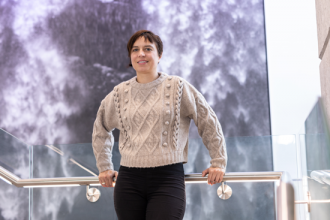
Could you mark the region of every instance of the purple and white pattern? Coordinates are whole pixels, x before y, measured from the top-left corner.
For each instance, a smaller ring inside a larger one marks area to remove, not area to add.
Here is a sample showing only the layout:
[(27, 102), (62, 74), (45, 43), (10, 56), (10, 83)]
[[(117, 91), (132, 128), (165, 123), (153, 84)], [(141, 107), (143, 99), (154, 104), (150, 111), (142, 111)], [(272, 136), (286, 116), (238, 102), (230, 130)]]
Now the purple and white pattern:
[[(117, 0), (36, 0), (30, 1), (0, 0), (0, 127), (27, 143), (41, 146), (35, 147), (33, 170), (34, 177), (92, 175), (67, 162), (72, 157), (82, 164), (97, 173), (91, 147), (87, 144), (80, 148), (69, 145), (61, 147), (66, 156), (61, 156), (40, 145), (57, 144), (91, 143), (92, 128), (100, 102), (116, 85), (135, 76), (134, 70), (127, 67), (129, 60), (126, 49), (126, 44), (130, 36), (137, 30), (149, 29), (162, 38), (164, 45), (164, 52), (158, 69), (170, 75), (178, 75), (187, 80), (199, 90), (213, 109), (219, 120), (226, 138), (228, 155), (228, 172), (249, 171), (272, 171), (272, 158), (270, 138), (234, 138), (238, 136), (261, 136), (270, 134), (270, 125), (268, 91), (263, 1), (259, 0), (188, 0)], [(231, 184), (235, 195), (229, 200), (224, 202), (216, 198), (216, 188), (201, 184), (187, 186), (187, 206), (185, 219), (274, 219), (273, 185), (268, 183), (241, 184)], [(96, 213), (98, 219), (116, 219), (113, 208), (112, 191), (103, 189), (101, 199), (97, 205), (91, 208), (91, 204), (85, 199), (85, 187), (34, 189), (29, 193), (33, 194), (32, 212), (35, 219), (91, 219), (90, 213)], [(27, 190), (13, 188), (0, 180), (0, 219), (28, 219), (29, 201), (22, 198), (29, 194)], [(189, 162), (185, 166), (185, 173), (201, 172), (209, 166), (209, 156), (198, 135), (196, 126), (192, 122), (190, 137)], [(7, 166), (18, 175), (28, 171), (26, 160), (15, 159), (13, 165), (8, 165), (6, 157), (19, 158), (21, 154), (26, 156), (27, 149), (19, 145), (13, 144), (1, 135), (0, 146), (0, 166)], [(115, 170), (119, 168), (119, 156), (117, 144), (113, 153)], [(119, 134), (115, 129), (114, 135), (117, 142)]]

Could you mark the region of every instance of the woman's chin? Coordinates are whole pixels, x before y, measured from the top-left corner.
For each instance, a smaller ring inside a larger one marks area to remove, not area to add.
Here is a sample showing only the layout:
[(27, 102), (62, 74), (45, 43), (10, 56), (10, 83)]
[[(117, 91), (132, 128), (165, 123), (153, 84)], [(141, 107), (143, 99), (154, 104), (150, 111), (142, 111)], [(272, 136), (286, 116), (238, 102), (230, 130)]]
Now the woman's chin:
[(148, 68), (136, 68), (136, 70), (135, 68), (136, 72), (140, 73), (145, 74), (152, 72), (153, 71)]

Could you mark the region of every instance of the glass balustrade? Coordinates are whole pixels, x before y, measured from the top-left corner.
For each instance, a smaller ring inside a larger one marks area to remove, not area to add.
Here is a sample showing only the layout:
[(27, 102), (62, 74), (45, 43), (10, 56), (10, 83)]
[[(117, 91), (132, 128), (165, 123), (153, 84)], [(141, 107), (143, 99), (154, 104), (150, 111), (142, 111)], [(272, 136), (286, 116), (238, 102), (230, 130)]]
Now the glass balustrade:
[[(330, 142), (328, 122), (319, 100), (304, 123), (304, 133), (296, 135), (262, 136), (256, 137), (226, 137), (228, 158), (227, 173), (285, 171), (291, 176), (295, 194), (296, 219), (311, 220), (326, 220), (330, 214)], [(8, 184), (5, 177), (0, 182), (0, 219), (117, 219), (113, 203), (113, 189), (99, 186), (90, 186), (99, 190), (101, 194), (100, 198), (95, 202), (90, 202), (86, 197), (86, 186), (64, 187), (53, 187), (23, 188)], [(0, 129), (0, 167), (16, 176), (22, 180), (34, 180), (38, 178), (57, 178), (88, 177), (97, 179), (98, 172), (92, 148), (91, 143), (80, 144), (46, 145), (31, 145), (27, 144), (5, 131)], [(232, 188), (232, 196), (226, 200), (218, 199), (217, 190), (220, 184), (210, 186), (205, 183), (186, 183), (186, 193), (187, 201), (185, 219), (276, 219), (276, 213), (279, 208), (276, 204), (278, 181), (263, 181), (253, 182), (242, 181), (225, 183)], [(201, 138), (190, 138), (189, 143), (189, 150), (188, 163), (184, 165), (185, 173), (200, 173), (209, 166), (209, 156)], [(115, 170), (119, 170), (120, 162), (120, 155), (117, 141), (113, 150), (113, 161)]]
[[(234, 190), (231, 198), (227, 200), (220, 200), (217, 194), (217, 189), (221, 184), (210, 186), (205, 183), (186, 183), (186, 189), (187, 201), (185, 219), (220, 219), (224, 218), (235, 219), (275, 219), (276, 213), (275, 198), (276, 200), (274, 182), (243, 182), (226, 183)], [(76, 187), (46, 187), (30, 188), (30, 196), (26, 195), (30, 202), (30, 219), (37, 219), (116, 219), (113, 201), (113, 189), (99, 186), (90, 186), (100, 190), (101, 198), (93, 204), (86, 199), (86, 186), (78, 186)], [(48, 145), (20, 146), (26, 150), (21, 152), (26, 157), (29, 176), (20, 176), (20, 178), (40, 178), (97, 176), (98, 172), (91, 144)], [(295, 145), (289, 146), (283, 146), (291, 143), (287, 138), (271, 136), (261, 137), (230, 137), (226, 138), (228, 158), (227, 172), (262, 172), (273, 171), (275, 166), (282, 165), (272, 160), (273, 151), (272, 146), (277, 141), (276, 148), (286, 147), (287, 150), (292, 147), (290, 156), (283, 157), (280, 161), (289, 163), (295, 160)], [(209, 159), (208, 152), (203, 144), (202, 139), (189, 139), (189, 154), (188, 163), (184, 165), (185, 173), (200, 173), (209, 166)], [(113, 161), (115, 170), (119, 170), (120, 158), (117, 141), (113, 150)], [(279, 171), (290, 171), (292, 176), (297, 176), (295, 168), (286, 169)], [(8, 185), (14, 191), (23, 189)], [(20, 174), (12, 168), (13, 173)], [(281, 154), (282, 150), (278, 150), (277, 154)], [(12, 152), (6, 158), (16, 153)], [(22, 167), (25, 164), (21, 160)]]
[(304, 124), (304, 134), (299, 134), (299, 145), (301, 165), (302, 182), (299, 193), (301, 194), (300, 199), (304, 205), (298, 205), (304, 209), (301, 213), (301, 219), (320, 220), (329, 219), (330, 213), (330, 159), (329, 120), (326, 116), (321, 100), (319, 100), (314, 107), (306, 120)]
[[(26, 179), (30, 178), (30, 152), (31, 148), (27, 144), (5, 131), (0, 128), (0, 167), (4, 168), (15, 175), (20, 178)], [(31, 204), (29, 199), (31, 196), (31, 190), (23, 188), (17, 188), (14, 186), (8, 184), (6, 180), (5, 180), (0, 177), (0, 219), (29, 219), (30, 211)]]
[[(274, 198), (274, 182), (267, 182), (245, 183), (229, 183), (233, 191), (233, 196), (228, 200), (220, 200), (217, 194), (217, 189), (221, 184), (210, 186), (205, 183), (190, 183), (186, 185), (187, 204), (186, 209), (185, 219), (203, 219), (233, 218), (236, 219), (275, 219)], [(94, 204), (90, 204), (86, 198), (86, 189), (82, 187), (38, 188), (33, 188), (33, 214), (36, 219), (39, 219), (49, 215), (53, 216), (57, 213), (62, 213), (61, 219), (71, 219), (79, 216), (79, 219), (90, 219), (96, 212), (100, 217), (97, 219), (116, 219), (113, 204), (113, 189), (100, 187), (94, 187), (99, 189), (101, 193), (100, 200)], [(34, 178), (68, 177), (91, 176), (99, 174), (95, 164), (96, 163), (91, 144), (74, 144), (72, 145), (43, 145), (33, 146), (33, 161), (32, 172)], [(271, 136), (264, 137), (240, 137), (226, 138), (227, 147), (229, 160), (228, 161), (227, 172), (252, 172), (273, 171), (272, 152), (271, 144), (272, 140)], [(200, 173), (209, 166), (209, 159), (208, 152), (204, 146), (202, 140), (200, 139), (189, 139), (189, 162), (184, 165), (185, 173)], [(120, 165), (120, 156), (118, 148), (118, 143), (116, 141), (113, 151), (113, 161), (115, 170), (118, 170)], [(45, 212), (49, 207), (53, 207), (49, 212)]]
[[(219, 199), (216, 192), (220, 184), (210, 186), (205, 183), (201, 184), (192, 183), (186, 185), (187, 205), (185, 219), (197, 219), (193, 217), (200, 216), (198, 219), (215, 219), (220, 216), (225, 218), (236, 217), (234, 218), (275, 219), (274, 200), (274, 184), (271, 182), (261, 182), (259, 183), (231, 183), (230, 185), (234, 192), (232, 197), (228, 200), (224, 201)], [(86, 198), (86, 191), (85, 187), (63, 187), (59, 188), (33, 188), (33, 215), (38, 219), (49, 215), (53, 216), (61, 213), (61, 219), (71, 218), (79, 216), (79, 219), (90, 219), (95, 213), (99, 213), (99, 219), (116, 219), (113, 204), (113, 189), (109, 189), (101, 187), (97, 187), (101, 192), (100, 200), (96, 204), (90, 204)], [(91, 176), (99, 174), (95, 164), (96, 163), (91, 144), (74, 144), (72, 145), (41, 145), (33, 146), (33, 164), (31, 172), (34, 178), (68, 177)], [(265, 137), (250, 137), (226, 138), (228, 152), (229, 158), (227, 172), (243, 172), (272, 171), (273, 167), (271, 156), (271, 136)], [(209, 166), (209, 159), (208, 152), (204, 146), (201, 139), (189, 139), (190, 149), (189, 162), (184, 165), (185, 173), (200, 173)], [(118, 170), (120, 165), (120, 157), (117, 141), (114, 146), (113, 155), (114, 170)], [(246, 211), (243, 212), (237, 211), (241, 209)], [(249, 154), (249, 158), (245, 157)], [(49, 213), (44, 211), (49, 210)]]
[[(226, 137), (228, 160), (227, 172), (253, 172), (286, 171), (291, 176), (295, 192), (295, 200), (301, 203), (296, 205), (296, 219), (327, 219), (329, 207), (328, 199), (330, 199), (329, 190), (330, 179), (328, 175), (330, 170), (329, 153), (329, 136), (324, 124), (319, 124), (325, 120), (320, 112), (313, 112), (305, 124), (306, 134), (250, 137)], [(113, 189), (99, 186), (90, 186), (100, 190), (101, 196), (97, 202), (89, 202), (86, 197), (86, 186), (66, 187), (42, 187), (26, 189), (12, 186), (0, 180), (0, 218), (36, 219), (117, 219), (113, 203)], [(54, 144), (30, 146), (0, 129), (0, 166), (11, 172), (21, 179), (38, 178), (89, 177), (97, 177), (98, 173), (91, 143), (81, 144), (68, 144), (58, 145)], [(276, 188), (278, 182), (269, 181), (247, 182), (226, 182), (232, 189), (233, 193), (229, 199), (225, 200), (218, 199), (217, 190), (220, 184), (210, 186), (205, 183), (186, 183), (186, 189), (187, 205), (184, 219), (276, 219)], [(184, 165), (185, 173), (200, 173), (209, 166), (209, 155), (200, 137), (195, 139), (189, 139), (189, 150), (188, 163)], [(119, 170), (120, 162), (120, 155), (116, 141), (113, 151), (113, 161), (115, 170)], [(310, 197), (312, 202), (309, 211), (307, 202)]]
[(5, 131), (0, 128), (0, 145), (1, 149), (0, 160), (0, 165), (9, 171), (21, 178), (30, 178), (30, 153), (31, 147), (27, 144)]

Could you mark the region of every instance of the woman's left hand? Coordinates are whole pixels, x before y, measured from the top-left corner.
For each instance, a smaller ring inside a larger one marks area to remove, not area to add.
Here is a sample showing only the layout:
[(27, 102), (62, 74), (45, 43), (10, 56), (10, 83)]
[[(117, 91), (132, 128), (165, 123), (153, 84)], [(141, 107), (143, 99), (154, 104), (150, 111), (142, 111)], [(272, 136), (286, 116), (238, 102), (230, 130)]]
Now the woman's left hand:
[(208, 183), (209, 185), (213, 185), (217, 183), (221, 183), (225, 172), (224, 170), (220, 168), (211, 167), (209, 168), (208, 168), (202, 172), (202, 177), (206, 176), (207, 173), (208, 175)]

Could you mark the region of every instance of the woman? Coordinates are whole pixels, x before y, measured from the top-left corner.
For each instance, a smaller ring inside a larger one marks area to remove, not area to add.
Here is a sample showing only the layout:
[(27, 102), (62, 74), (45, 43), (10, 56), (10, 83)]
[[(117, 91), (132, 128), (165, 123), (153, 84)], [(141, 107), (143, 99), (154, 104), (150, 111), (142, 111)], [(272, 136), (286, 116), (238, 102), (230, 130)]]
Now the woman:
[[(135, 69), (137, 76), (118, 85), (102, 100), (93, 129), (93, 148), (99, 171), (99, 180), (103, 187), (113, 187), (113, 176), (117, 179), (114, 194), (115, 209), (119, 220), (140, 219), (155, 220), (160, 219), (182, 219), (185, 211), (185, 189), (183, 163), (187, 163), (189, 126), (192, 118), (198, 128), (199, 134), (208, 150), (211, 157), (211, 166), (203, 171), (202, 176), (208, 175), (208, 184), (212, 185), (221, 182), (226, 169), (227, 159), (225, 142), (221, 127), (215, 114), (203, 97), (193, 86), (180, 77), (156, 71), (162, 56), (163, 46), (161, 39), (150, 31), (140, 30), (131, 37), (127, 45), (128, 55), (131, 61), (130, 65)], [(112, 133), (113, 128), (120, 129), (119, 148), (122, 157), (119, 172), (114, 171), (111, 159), (114, 140)]]

